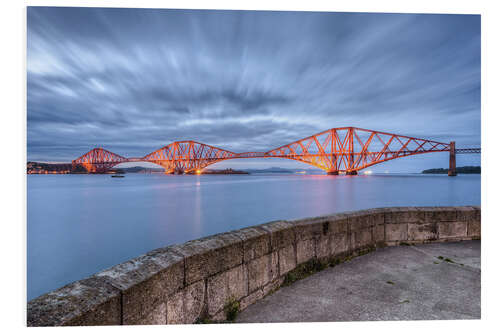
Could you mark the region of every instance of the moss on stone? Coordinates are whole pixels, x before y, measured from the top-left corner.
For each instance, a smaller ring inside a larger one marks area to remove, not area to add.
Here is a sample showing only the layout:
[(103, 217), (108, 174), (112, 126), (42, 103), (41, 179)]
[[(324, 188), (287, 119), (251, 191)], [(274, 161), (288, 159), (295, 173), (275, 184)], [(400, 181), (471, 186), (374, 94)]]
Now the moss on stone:
[(224, 312), (226, 316), (226, 320), (230, 322), (233, 322), (236, 318), (240, 308), (240, 303), (234, 297), (230, 297), (232, 298), (229, 298), (224, 307)]

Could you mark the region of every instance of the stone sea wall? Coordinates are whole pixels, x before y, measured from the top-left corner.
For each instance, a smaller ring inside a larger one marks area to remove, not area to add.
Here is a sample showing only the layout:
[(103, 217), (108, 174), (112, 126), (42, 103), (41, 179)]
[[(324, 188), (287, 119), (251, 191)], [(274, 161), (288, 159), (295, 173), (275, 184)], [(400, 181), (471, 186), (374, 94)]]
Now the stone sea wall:
[(299, 265), (312, 261), (331, 261), (359, 255), (380, 247), (407, 244), (481, 239), (481, 206), (465, 206), (461, 207), (403, 207), (371, 209), (298, 220), (278, 221), (224, 233), (154, 250), (146, 254), (100, 272), (86, 279), (75, 282), (28, 302), (27, 317), (27, 326), (122, 325), (176, 324), (199, 322), (203, 320), (224, 320), (226, 303), (238, 301), (240, 311), (280, 287), (287, 274)]

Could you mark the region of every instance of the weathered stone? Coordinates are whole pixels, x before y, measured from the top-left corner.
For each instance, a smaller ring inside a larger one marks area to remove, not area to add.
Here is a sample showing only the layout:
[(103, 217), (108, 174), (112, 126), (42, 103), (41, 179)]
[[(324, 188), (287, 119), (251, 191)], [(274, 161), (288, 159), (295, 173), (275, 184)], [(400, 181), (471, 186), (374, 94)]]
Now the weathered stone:
[(183, 255), (185, 259), (185, 278), (186, 284), (190, 284), (215, 274), (226, 271), (231, 268), (242, 264), (243, 260), (243, 241), (233, 233), (229, 232), (216, 235), (192, 241), (172, 247), (177, 251)]
[(373, 232), (373, 241), (377, 244), (378, 244), (385, 241), (385, 227), (382, 223), (381, 225), (374, 225)]
[(140, 325), (165, 325), (167, 322), (166, 317), (167, 319), (167, 308), (166, 303), (162, 302), (161, 303), (157, 305), (149, 312), (142, 318), (140, 319), (136, 322), (133, 324)]
[(294, 245), (290, 245), (288, 246), (283, 248), (279, 250), (278, 249), (279, 259), (279, 273), (281, 277), (283, 275), (295, 268), (297, 264), (296, 261), (296, 257)]
[(283, 283), (285, 278), (282, 276), (272, 281), (263, 288), (263, 292), (264, 296), (268, 295), (268, 294), (273, 292), (279, 288)]
[(323, 235), (332, 234), (342, 233), (346, 233), (349, 231), (348, 214), (342, 213), (338, 213), (336, 214), (328, 215), (327, 218), (329, 223), (327, 228), (323, 227)]
[(313, 219), (306, 219), (291, 221), (294, 225), (295, 237), (296, 241), (305, 240), (309, 240), (317, 237), (322, 234), (323, 227), (323, 223), (329, 224), (326, 218), (315, 218)]
[(240, 301), (240, 311), (244, 310), (245, 309), (250, 305), (256, 302), (264, 297), (264, 294), (262, 289), (257, 289), (256, 291), (245, 297)]
[(231, 297), (233, 297), (238, 300), (248, 295), (248, 279), (247, 270), (245, 265), (241, 265), (234, 268), (216, 275), (207, 279), (207, 285), (208, 314), (211, 316), (214, 315), (221, 310)]
[(481, 235), (481, 222), (479, 221), (469, 221), (467, 227), (467, 235), (471, 237), (480, 237)]
[(428, 223), (408, 223), (408, 241), (430, 240), (434, 240), (438, 239), (438, 232), (437, 223), (433, 222)]
[(374, 208), (372, 209), (368, 209), (363, 211), (364, 213), (369, 215), (373, 222), (373, 226), (379, 225), (383, 225), (385, 222), (385, 212), (388, 210), (385, 208)]
[(227, 318), (225, 311), (222, 309), (217, 313), (211, 316), (211, 320), (215, 321), (216, 322), (222, 322), (226, 320)]
[(122, 321), (124, 325), (133, 324), (137, 324), (151, 312), (159, 303), (164, 301), (168, 295), (173, 293), (182, 288), (183, 284), (184, 271), (183, 258), (177, 254), (169, 247), (152, 251), (147, 254), (128, 261), (96, 274), (97, 276), (106, 278), (113, 286), (121, 290), (122, 294)]
[(409, 223), (425, 222), (426, 213), (418, 208), (414, 207), (395, 207), (386, 210), (384, 218), (386, 224)]
[(249, 293), (253, 292), (259, 288), (261, 288), (268, 283), (278, 277), (278, 252), (272, 252), (272, 253), (261, 257), (256, 259), (252, 261), (247, 264), (248, 271)]
[(186, 287), (184, 291), (184, 298), (183, 307), (184, 315), (183, 322), (187, 324), (194, 323), (201, 315), (203, 310), (205, 294), (205, 281), (199, 281)]
[(456, 207), (457, 215), (457, 221), (460, 222), (467, 222), (475, 220), (476, 212), (476, 210), (471, 206), (465, 206), (461, 207)]
[(349, 250), (350, 244), (350, 239), (348, 234), (346, 233), (338, 233), (340, 234), (335, 234), (331, 236), (330, 240), (331, 246), (330, 245), (331, 250), (330, 251), (326, 256), (339, 255), (337, 254), (345, 253)]
[(457, 211), (455, 207), (428, 207), (420, 209), (425, 212), (425, 222), (445, 222), (449, 221), (450, 222), (457, 221)]
[(270, 237), (270, 233), (260, 228), (256, 227), (252, 227), (248, 228), (244, 228), (234, 232), (234, 234), (242, 239), (243, 243), (244, 262), (250, 261), (260, 257), (266, 254), (270, 253), (271, 249)]
[(33, 327), (40, 326), (73, 326), (116, 325), (120, 325), (121, 321), (120, 302), (120, 292), (104, 279), (97, 277), (93, 277), (82, 280), (67, 285), (61, 288), (34, 299), (28, 302), (27, 311), (27, 326)]
[(184, 323), (184, 315), (183, 317), (184, 311), (183, 307), (184, 301), (184, 290), (181, 291), (169, 297), (166, 304), (167, 306), (167, 324), (180, 324)]
[(309, 239), (307, 240), (302, 240), (297, 242), (297, 264), (299, 264), (307, 261), (315, 257), (315, 240), (313, 239)]
[(271, 250), (274, 251), (286, 247), (295, 243), (295, 234), (293, 226), (293, 223), (286, 221), (276, 221), (261, 225), (260, 227), (270, 233), (271, 241)]
[(438, 225), (439, 239), (449, 238), (462, 237), (467, 236), (467, 222), (439, 222)]
[(351, 246), (352, 250), (360, 249), (361, 248), (372, 245), (373, 244), (372, 235), (372, 228), (365, 228), (363, 229), (351, 232)]
[(407, 223), (400, 223), (398, 224), (386, 224), (385, 227), (385, 240), (389, 242), (392, 241), (406, 241), (408, 237), (407, 233), (408, 225)]
[(479, 222), (481, 221), (481, 206), (471, 206), (475, 211), (475, 215), (473, 219), (474, 221)]
[(326, 258), (330, 256), (332, 252), (332, 241), (333, 235), (329, 234), (328, 235), (322, 236), (316, 239), (315, 242), (315, 252), (316, 258), (321, 259)]
[(360, 230), (370, 228), (374, 225), (374, 220), (371, 216), (370, 214), (366, 213), (362, 211), (358, 213), (353, 213), (348, 216), (348, 220), (349, 226), (351, 232)]

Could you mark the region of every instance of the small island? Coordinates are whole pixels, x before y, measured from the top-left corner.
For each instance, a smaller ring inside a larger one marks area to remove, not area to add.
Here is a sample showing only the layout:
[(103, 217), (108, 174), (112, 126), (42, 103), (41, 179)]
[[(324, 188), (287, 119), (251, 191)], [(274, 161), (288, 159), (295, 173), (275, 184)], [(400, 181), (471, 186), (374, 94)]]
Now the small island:
[[(461, 167), (457, 167), (456, 170), (457, 174), (480, 174), (481, 172), (481, 167), (479, 166), (465, 166)], [(432, 169), (427, 169), (422, 171), (423, 174), (447, 174), (449, 169), (441, 168), (434, 168)]]
[(201, 172), (201, 174), (208, 175), (213, 174), (211, 175), (222, 174), (248, 174), (250, 173), (245, 171), (239, 170), (235, 170), (231, 168), (228, 168), (223, 170), (215, 169), (206, 169)]

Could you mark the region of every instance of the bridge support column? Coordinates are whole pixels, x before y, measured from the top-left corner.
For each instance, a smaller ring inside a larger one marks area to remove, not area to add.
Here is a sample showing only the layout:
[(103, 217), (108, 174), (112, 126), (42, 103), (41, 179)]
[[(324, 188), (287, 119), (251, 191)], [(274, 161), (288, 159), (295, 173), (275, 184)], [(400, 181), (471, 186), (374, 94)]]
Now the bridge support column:
[(457, 175), (456, 168), (456, 159), (455, 142), (453, 141), (451, 142), (450, 143), (450, 148), (449, 163), (449, 167), (448, 176), (455, 176)]
[(339, 171), (329, 171), (328, 170), (327, 175), (339, 175)]
[(358, 175), (358, 172), (354, 170), (352, 171), (346, 171), (346, 175)]

